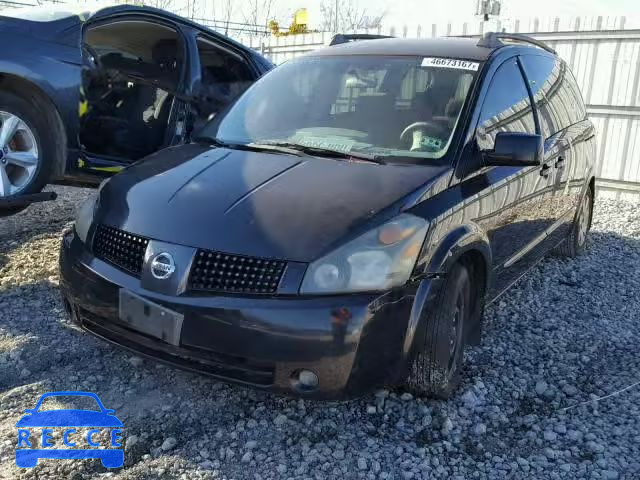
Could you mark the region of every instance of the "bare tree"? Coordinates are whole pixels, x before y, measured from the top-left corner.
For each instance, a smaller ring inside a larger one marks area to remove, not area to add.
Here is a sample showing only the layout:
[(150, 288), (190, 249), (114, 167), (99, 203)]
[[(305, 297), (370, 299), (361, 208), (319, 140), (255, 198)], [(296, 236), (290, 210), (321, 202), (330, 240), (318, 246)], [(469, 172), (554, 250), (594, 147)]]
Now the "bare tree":
[(320, 9), (322, 17), (321, 24), (321, 28), (325, 31), (348, 32), (365, 29), (377, 29), (381, 28), (382, 21), (386, 15), (386, 11), (372, 13), (369, 9), (360, 6), (359, 0), (340, 0), (337, 2), (334, 0), (323, 0), (320, 5)]
[(216, 0), (212, 0), (211, 13), (211, 18), (214, 22), (215, 28), (219, 30), (224, 31), (225, 35), (229, 35), (229, 25), (234, 9), (234, 5), (232, 0), (220, 0), (220, 3)]
[(272, 20), (275, 14), (274, 10), (275, 4), (275, 0), (246, 0), (243, 14), (245, 23), (251, 26), (255, 27), (255, 34), (261, 33), (267, 30), (269, 21)]

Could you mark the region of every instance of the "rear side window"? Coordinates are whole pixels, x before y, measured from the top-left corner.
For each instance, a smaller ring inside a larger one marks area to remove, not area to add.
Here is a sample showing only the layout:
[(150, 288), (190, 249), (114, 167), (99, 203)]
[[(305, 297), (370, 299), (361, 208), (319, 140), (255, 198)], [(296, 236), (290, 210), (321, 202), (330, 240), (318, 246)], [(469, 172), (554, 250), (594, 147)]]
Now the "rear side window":
[(577, 85), (565, 62), (555, 58), (537, 55), (526, 55), (521, 58), (534, 98), (535, 103), (537, 108), (543, 136), (547, 138), (568, 127), (584, 119), (586, 114), (582, 98)]
[(479, 125), (476, 132), (477, 140), (480, 149), (493, 149), (496, 133), (504, 131), (536, 134), (534, 118), (530, 98), (519, 67), (515, 58), (508, 60), (499, 67), (492, 79), (482, 107)]

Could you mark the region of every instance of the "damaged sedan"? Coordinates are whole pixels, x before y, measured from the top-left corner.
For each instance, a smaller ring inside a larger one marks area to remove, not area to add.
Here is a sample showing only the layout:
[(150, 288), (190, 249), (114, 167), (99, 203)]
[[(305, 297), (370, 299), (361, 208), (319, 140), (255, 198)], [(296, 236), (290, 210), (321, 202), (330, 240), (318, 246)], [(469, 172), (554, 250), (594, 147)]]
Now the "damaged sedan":
[(258, 53), (203, 26), (159, 9), (129, 5), (114, 6), (93, 11), (72, 11), (71, 7), (61, 5), (2, 11), (0, 15), (0, 44), (12, 46), (3, 51), (0, 64), (0, 206), (20, 197), (37, 193), (48, 183), (94, 185), (139, 159), (165, 147), (188, 142), (193, 131), (198, 129), (238, 96), (273, 65)]
[(401, 385), (420, 394), (447, 397), (461, 379), (465, 345), (479, 342), (484, 304), (495, 299), (552, 249), (571, 258), (585, 250), (594, 197), (594, 130), (568, 66), (548, 46), (527, 37), (489, 33), (483, 39), (376, 39), (327, 47), (288, 62), (265, 75), (200, 131), (192, 143), (152, 154), (101, 185), (99, 192), (82, 206), (73, 229), (64, 234), (61, 247), (60, 284), (68, 314), (86, 331), (144, 356), (248, 386), (311, 398), (336, 398), (357, 395), (377, 385)]

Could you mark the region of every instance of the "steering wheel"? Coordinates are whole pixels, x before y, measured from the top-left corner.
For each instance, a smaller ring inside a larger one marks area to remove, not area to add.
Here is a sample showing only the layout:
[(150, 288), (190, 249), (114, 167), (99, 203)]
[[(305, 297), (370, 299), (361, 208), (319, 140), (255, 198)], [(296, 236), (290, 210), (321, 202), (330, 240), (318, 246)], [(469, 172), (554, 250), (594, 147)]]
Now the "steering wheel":
[(96, 51), (88, 44), (84, 43), (82, 46), (86, 51), (86, 52), (90, 54), (92, 58), (94, 66), (97, 69), (102, 69), (103, 67), (101, 63), (100, 58)]
[(409, 136), (409, 134), (418, 129), (423, 130), (430, 128), (439, 132), (440, 134), (442, 131), (442, 127), (433, 122), (419, 121), (420, 122), (415, 122), (406, 127), (402, 132), (399, 139), (403, 142), (407, 140)]

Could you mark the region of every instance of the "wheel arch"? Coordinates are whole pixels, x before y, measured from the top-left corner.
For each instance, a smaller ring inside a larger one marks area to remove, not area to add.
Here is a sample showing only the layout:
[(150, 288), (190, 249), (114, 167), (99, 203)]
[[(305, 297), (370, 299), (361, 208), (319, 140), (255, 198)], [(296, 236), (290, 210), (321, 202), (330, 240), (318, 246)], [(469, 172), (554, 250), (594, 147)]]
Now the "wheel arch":
[(418, 263), (422, 271), (422, 275), (428, 277), (445, 275), (459, 259), (468, 252), (477, 252), (484, 262), (486, 278), (489, 279), (492, 261), (492, 256), (489, 239), (486, 233), (476, 223), (461, 225), (444, 234), (439, 234), (431, 232), (424, 245)]
[[(475, 344), (479, 342), (482, 313), (484, 309), (485, 299), (491, 280), (492, 255), (488, 237), (484, 231), (474, 223), (460, 226), (441, 237), (441, 241), (433, 247), (423, 248), (422, 259), (422, 266), (421, 280), (416, 293), (408, 324), (403, 347), (403, 355), (409, 367), (419, 347), (423, 341), (427, 323), (437, 305), (438, 292), (443, 285), (446, 276), (457, 263), (461, 263), (468, 269), (474, 285), (480, 285), (481, 294), (474, 297), (474, 302), (472, 306), (473, 322), (465, 328), (465, 335), (470, 343)], [(434, 245), (428, 241), (424, 243)]]
[(18, 96), (28, 101), (33, 102), (42, 107), (42, 111), (47, 115), (47, 123), (54, 128), (56, 141), (55, 161), (51, 173), (53, 177), (60, 176), (64, 174), (66, 167), (67, 145), (67, 133), (59, 110), (55, 103), (42, 87), (30, 80), (16, 74), (0, 71), (0, 89)]

